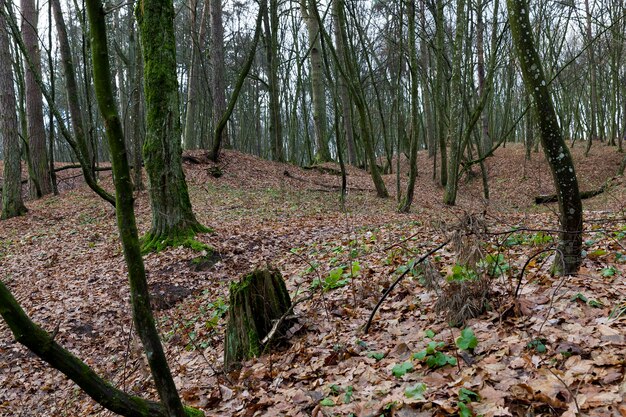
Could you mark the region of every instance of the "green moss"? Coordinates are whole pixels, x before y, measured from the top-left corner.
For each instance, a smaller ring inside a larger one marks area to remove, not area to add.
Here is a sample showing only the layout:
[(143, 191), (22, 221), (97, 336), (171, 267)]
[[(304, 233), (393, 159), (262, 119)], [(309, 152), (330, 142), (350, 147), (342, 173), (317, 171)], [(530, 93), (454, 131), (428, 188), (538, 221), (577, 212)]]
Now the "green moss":
[(250, 324), (246, 319), (245, 325), (249, 331), (247, 331), (248, 337), (248, 352), (246, 356), (248, 358), (260, 356), (261, 350), (261, 345), (257, 331), (254, 327), (250, 325)]
[(213, 229), (200, 225), (194, 227), (190, 227), (183, 230), (172, 231), (169, 235), (165, 236), (161, 235), (156, 235), (150, 232), (141, 238), (141, 250), (142, 254), (153, 252), (159, 252), (169, 247), (176, 247), (181, 246), (186, 247), (198, 252), (206, 251), (207, 253), (211, 253), (215, 250), (210, 246), (195, 239), (195, 235), (198, 233), (203, 233), (212, 232)]
[(205, 413), (202, 411), (191, 407), (185, 406), (184, 405), (184, 409), (187, 417), (205, 417)]

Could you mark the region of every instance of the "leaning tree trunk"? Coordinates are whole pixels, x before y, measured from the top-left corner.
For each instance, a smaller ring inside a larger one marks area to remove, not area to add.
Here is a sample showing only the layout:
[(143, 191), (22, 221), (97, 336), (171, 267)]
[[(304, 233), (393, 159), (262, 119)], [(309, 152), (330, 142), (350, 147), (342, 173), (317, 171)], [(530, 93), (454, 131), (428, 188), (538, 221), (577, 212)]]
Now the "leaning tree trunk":
[[(258, 269), (247, 275), (239, 282), (234, 282), (230, 284), (229, 311), (229, 318), (226, 331), (224, 353), (224, 364), (226, 369), (231, 369), (239, 364), (243, 360), (261, 355), (265, 347), (263, 340), (270, 332), (276, 323), (280, 326), (275, 330), (279, 333), (284, 332), (289, 324), (284, 318), (290, 311), (292, 306), (290, 298), (281, 274), (278, 270), (270, 269)], [(276, 322), (282, 319), (282, 323)]]
[[(111, 79), (105, 22), (105, 12), (100, 0), (87, 0), (92, 46), (92, 58), (95, 89), (99, 107), (103, 118), (110, 150), (116, 196), (116, 208), (117, 222), (128, 272), (134, 324), (143, 345), (156, 388), (168, 417), (183, 417), (187, 415), (180, 399), (169, 368), (152, 313), (144, 265), (140, 249), (134, 209), (133, 189), (127, 151), (121, 122), (117, 111)], [(137, 10), (142, 10), (149, 15), (150, 8), (155, 6), (148, 0), (139, 3)], [(165, 49), (168, 45), (160, 43), (158, 39), (150, 39)]]
[(143, 150), (146, 170), (148, 174), (148, 185), (152, 211), (152, 222), (151, 229), (143, 239), (143, 252), (163, 250), (166, 246), (177, 246), (182, 245), (198, 248), (201, 244), (193, 239), (196, 233), (209, 231), (198, 222), (193, 212), (182, 167), (181, 128), (179, 116), (179, 103), (174, 30), (173, 24), (174, 10), (172, 0), (144, 0), (136, 7), (137, 19), (140, 30), (144, 64), (144, 87), (147, 113), (146, 134)]
[(539, 123), (541, 143), (552, 172), (558, 198), (560, 217), (560, 228), (558, 249), (553, 268), (555, 273), (564, 274), (573, 274), (578, 271), (581, 261), (582, 235), (583, 219), (582, 206), (576, 174), (571, 154), (563, 138), (544, 72), (542, 63), (534, 44), (528, 12), (528, 2), (521, 0), (507, 0), (509, 17), (513, 42), (518, 56), (524, 82), (528, 92), (533, 97), (535, 104), (536, 116)]
[(2, 196), (2, 206), (0, 218), (5, 219), (21, 215), (27, 211), (22, 199), (21, 184), (21, 168), (19, 134), (19, 128), (16, 111), (17, 107), (16, 103), (13, 78), (10, 63), (12, 62), (8, 30), (4, 15), (4, 0), (0, 5), (0, 62), (5, 63), (0, 66), (0, 115), (0, 135), (2, 139), (4, 154), (4, 162)]

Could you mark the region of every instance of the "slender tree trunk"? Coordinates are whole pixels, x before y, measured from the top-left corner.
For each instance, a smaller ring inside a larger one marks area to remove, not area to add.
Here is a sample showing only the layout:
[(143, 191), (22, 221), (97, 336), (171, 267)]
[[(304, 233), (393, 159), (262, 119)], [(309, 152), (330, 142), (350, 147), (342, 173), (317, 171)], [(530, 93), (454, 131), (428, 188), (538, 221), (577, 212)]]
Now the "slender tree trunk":
[(562, 230), (559, 235), (558, 251), (554, 262), (553, 269), (556, 273), (565, 274), (573, 274), (578, 271), (581, 261), (583, 215), (582, 206), (578, 184), (572, 157), (563, 138), (545, 76), (542, 62), (536, 50), (533, 37), (528, 35), (531, 27), (528, 12), (528, 2), (523, 0), (507, 0), (509, 17), (513, 42), (518, 56), (524, 82), (529, 95), (533, 97), (541, 134), (541, 140), (544, 151), (552, 172), (558, 198), (560, 217), (560, 226)]
[[(129, 276), (134, 323), (143, 345), (159, 396), (168, 417), (183, 417), (187, 415), (180, 399), (169, 368), (152, 314), (144, 264), (141, 254), (134, 212), (131, 176), (121, 122), (116, 107), (111, 79), (104, 10), (99, 0), (86, 0), (91, 30), (94, 79), (99, 107), (105, 123), (107, 136), (112, 158), (113, 175), (116, 191), (116, 202), (117, 222)], [(139, 23), (142, 29), (144, 43), (153, 42), (156, 49), (162, 48), (173, 57), (174, 51), (170, 49), (173, 45), (173, 3), (144, 0), (138, 4)], [(166, 95), (178, 96), (176, 89), (177, 83), (168, 80), (175, 91), (165, 91)], [(143, 45), (149, 52), (145, 55), (151, 57), (156, 50)], [(172, 30), (170, 42), (166, 42), (168, 26)], [(148, 72), (155, 63), (147, 59)], [(180, 130), (179, 128), (177, 142), (180, 150)], [(164, 30), (160, 37), (155, 37), (160, 30)], [(173, 98), (169, 96), (165, 104), (170, 103)], [(165, 119), (160, 121), (172, 123), (174, 121)], [(150, 30), (146, 29), (145, 25), (150, 25)], [(173, 116), (170, 109), (169, 116)], [(150, 74), (147, 79), (154, 75)]]
[[(357, 160), (356, 153), (353, 130), (352, 109), (348, 88), (344, 79), (337, 73), (337, 80), (340, 103), (341, 103), (341, 113), (343, 125), (343, 132), (345, 136), (348, 160), (348, 164), (353, 165), (357, 165)], [(337, 0), (333, 0), (333, 14), (334, 24), (333, 26), (335, 42), (335, 48), (337, 52), (337, 58), (342, 66), (345, 68), (345, 54), (343, 42), (341, 40), (341, 33), (337, 13), (337, 7), (341, 6)]]
[(437, 132), (440, 155), (440, 184), (445, 187), (448, 180), (447, 170), (448, 166), (447, 161), (447, 113), (447, 99), (446, 86), (447, 84), (445, 50), (444, 42), (445, 38), (445, 28), (444, 5), (443, 0), (436, 0), (437, 13), (436, 18), (436, 38), (437, 60), (436, 91), (437, 121)]
[(595, 60), (595, 50), (592, 36), (591, 25), (591, 13), (589, 5), (589, 0), (584, 0), (586, 15), (586, 36), (588, 44), (589, 72), (590, 94), (590, 128), (589, 135), (585, 151), (585, 156), (588, 156), (593, 142), (598, 139), (597, 117), (598, 111), (597, 107), (598, 103), (597, 92), (596, 69)]
[[(478, 0), (477, 4), (476, 31), (477, 59), (477, 71), (479, 95), (482, 95), (485, 88), (485, 68), (484, 45), (484, 33), (483, 10), (484, 5), (482, 0)], [(481, 117), (481, 134), (482, 144), (481, 149), (485, 152), (489, 152), (493, 146), (493, 141), (489, 132), (488, 117), (484, 111)], [(494, 32), (492, 36), (497, 36)], [(491, 51), (492, 55), (496, 51)]]
[(348, 46), (344, 5), (343, 0), (336, 0), (332, 3), (335, 7), (335, 14), (340, 31), (340, 35), (343, 46), (344, 56), (342, 60), (345, 64), (345, 68), (341, 68), (342, 76), (349, 87), (356, 108), (359, 116), (359, 121), (360, 131), (364, 146), (365, 158), (370, 167), (370, 172), (379, 198), (388, 198), (389, 195), (382, 177), (378, 168), (376, 161), (376, 156), (372, 138), (371, 120), (368, 116), (366, 107), (365, 94), (356, 69), (354, 60), (348, 57)]
[(144, 66), (144, 86), (147, 113), (146, 136), (143, 151), (145, 164), (148, 175), (148, 182), (152, 213), (152, 227), (142, 241), (144, 251), (160, 250), (168, 246), (186, 245), (194, 247), (200, 243), (192, 239), (196, 233), (209, 230), (197, 221), (192, 209), (187, 186), (182, 168), (181, 129), (179, 117), (178, 92), (178, 84), (176, 74), (176, 54), (173, 22), (174, 14), (173, 3), (169, 0), (142, 0), (136, 8), (138, 25), (140, 29)]
[(407, 214), (410, 210), (414, 194), (415, 183), (417, 175), (417, 159), (418, 137), (418, 77), (416, 42), (415, 15), (416, 9), (415, 4), (416, 0), (407, 0), (406, 12), (408, 16), (409, 57), (411, 80), (411, 125), (409, 169), (409, 179), (405, 196), (399, 207), (399, 211)]
[[(141, 51), (136, 40), (137, 31), (134, 20), (130, 18), (129, 23), (129, 76), (133, 81), (131, 84), (131, 113), (130, 118), (132, 126), (131, 134), (133, 165), (133, 183), (135, 191), (140, 191), (144, 190), (144, 186), (142, 172), (142, 157), (143, 133), (144, 119), (142, 113), (142, 79), (143, 69)], [(129, 12), (131, 14), (133, 5), (131, 5)]]
[(422, 70), (421, 73), (422, 93), (424, 110), (425, 128), (425, 141), (428, 145), (428, 151), (429, 157), (434, 157), (436, 152), (435, 126), (432, 91), (429, 88), (429, 75), (430, 61), (428, 47), (427, 27), (426, 18), (426, 0), (420, 0), (420, 57)]
[[(207, 0), (210, 4), (211, 26), (211, 57), (213, 69), (213, 73), (211, 78), (213, 101), (213, 126), (216, 127), (225, 113), (227, 105), (226, 100), (226, 91), (224, 47), (224, 29), (222, 19), (222, 0)], [(220, 132), (220, 140), (222, 147), (230, 148), (230, 142), (227, 128), (223, 128)]]
[(41, 57), (37, 33), (38, 13), (34, 0), (21, 0), (22, 22), (21, 29), (24, 42), (28, 54), (34, 65), (35, 75), (26, 61), (25, 66), (26, 106), (29, 147), (34, 176), (30, 183), (30, 194), (32, 198), (39, 198), (52, 192), (46, 145), (46, 138), (43, 117), (43, 109), (42, 94), (36, 80), (37, 75), (41, 79)]
[(309, 38), (311, 71), (311, 94), (313, 106), (313, 114), (315, 137), (316, 150), (315, 155), (316, 162), (323, 162), (331, 160), (330, 152), (328, 144), (328, 139), (326, 109), (326, 99), (324, 86), (323, 63), (321, 45), (321, 36), (319, 23), (316, 18), (317, 10), (316, 0), (300, 0), (301, 12), (306, 24)]
[(264, 0), (264, 18), (265, 33), (264, 40), (267, 60), (266, 63), (266, 68), (268, 76), (269, 96), (269, 121), (270, 147), (273, 160), (282, 162), (284, 161), (281, 114), (280, 91), (280, 81), (278, 75), (279, 44), (278, 37), (279, 26), (278, 7), (278, 0), (269, 0), (269, 9), (267, 6), (267, 0)]
[(4, 16), (5, 0), (0, 0), (0, 63), (0, 88), (0, 134), (2, 140), (4, 155), (4, 163), (2, 193), (2, 206), (0, 216), (1, 220), (25, 214), (27, 210), (22, 200), (21, 171), (19, 128), (16, 111), (17, 107), (15, 96), (13, 77), (12, 73), (10, 43), (7, 24)]
[(462, 66), (463, 48), (466, 29), (466, 4), (465, 0), (457, 0), (457, 11), (456, 30), (454, 44), (454, 50), (451, 86), (451, 100), (448, 135), (451, 142), (451, 154), (448, 164), (448, 177), (445, 190), (444, 199), (444, 203), (448, 205), (455, 205), (458, 187), (458, 170), (462, 153), (463, 143), (462, 136), (464, 113), (462, 79), (461, 80)]
[(199, 111), (199, 103), (200, 99), (199, 95), (201, 83), (202, 65), (204, 50), (203, 46), (205, 42), (207, 21), (211, 7), (210, 0), (205, 0), (203, 5), (197, 38), (195, 34), (196, 29), (195, 18), (195, 6), (192, 10), (191, 38), (192, 42), (192, 53), (191, 62), (187, 84), (187, 98), (184, 131), (184, 149), (194, 149), (200, 145), (200, 141), (198, 137), (200, 130), (198, 126), (202, 124), (198, 121)]

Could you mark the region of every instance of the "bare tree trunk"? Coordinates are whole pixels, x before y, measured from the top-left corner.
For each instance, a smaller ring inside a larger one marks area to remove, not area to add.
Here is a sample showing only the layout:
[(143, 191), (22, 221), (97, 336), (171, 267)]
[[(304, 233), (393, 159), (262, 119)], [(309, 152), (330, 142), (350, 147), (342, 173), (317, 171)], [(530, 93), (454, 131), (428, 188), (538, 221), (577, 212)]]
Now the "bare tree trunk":
[(278, 5), (278, 0), (269, 0), (269, 11), (267, 5), (267, 0), (264, 0), (264, 15), (263, 17), (265, 29), (265, 45), (267, 61), (267, 66), (269, 93), (269, 118), (270, 148), (272, 152), (272, 158), (277, 161), (284, 162), (282, 131), (280, 93), (280, 88), (278, 74), (278, 60), (279, 56), (278, 51), (279, 46), (278, 35), (279, 28)]
[(589, 44), (587, 49), (588, 53), (589, 61), (590, 102), (590, 130), (585, 152), (585, 156), (588, 156), (593, 142), (598, 139), (597, 116), (598, 111), (597, 106), (598, 101), (597, 96), (596, 66), (595, 63), (595, 50), (592, 36), (591, 25), (591, 13), (589, 5), (589, 0), (584, 0), (586, 16), (586, 37)]
[(328, 139), (326, 109), (326, 99), (324, 86), (323, 63), (321, 45), (321, 35), (319, 23), (316, 18), (317, 12), (315, 0), (300, 0), (301, 12), (306, 24), (309, 38), (311, 71), (311, 86), (316, 150), (315, 155), (316, 162), (323, 162), (331, 160), (330, 152), (328, 144)]
[(203, 47), (206, 34), (206, 21), (208, 18), (211, 7), (210, 0), (206, 0), (203, 5), (197, 38), (196, 35), (196, 25), (195, 21), (196, 7), (191, 8), (192, 16), (191, 28), (192, 50), (192, 56), (187, 85), (187, 107), (185, 116), (184, 135), (184, 149), (194, 149), (200, 145), (198, 136), (199, 132), (198, 109), (199, 94), (201, 82), (202, 64), (204, 49)]
[[(226, 110), (227, 105), (225, 94), (226, 87), (225, 78), (224, 43), (224, 31), (222, 19), (222, 0), (206, 0), (210, 2), (211, 26), (211, 53), (213, 68), (212, 83), (213, 105), (213, 123), (214, 127), (218, 125)], [(223, 128), (220, 134), (220, 140), (223, 147), (230, 148), (230, 142), (227, 128)]]
[[(477, 7), (476, 37), (477, 53), (477, 70), (479, 95), (482, 96), (485, 88), (485, 68), (484, 45), (484, 33), (483, 10), (484, 5), (483, 0), (478, 0), (476, 7)], [(492, 149), (493, 143), (489, 130), (487, 113), (483, 112), (481, 116), (481, 132), (482, 144), (481, 148), (484, 152), (488, 152)], [(497, 36), (494, 32), (492, 36)], [(496, 51), (491, 51), (492, 55)]]
[(440, 184), (445, 187), (448, 181), (447, 146), (446, 140), (447, 136), (447, 113), (446, 72), (445, 45), (444, 47), (445, 33), (445, 24), (444, 5), (443, 0), (437, 0), (436, 3), (437, 12), (436, 17), (436, 34), (437, 66), (436, 91), (435, 95), (437, 112), (437, 128), (438, 142), (440, 154)]
[(444, 196), (444, 203), (448, 205), (455, 205), (458, 187), (458, 171), (464, 144), (463, 141), (463, 122), (465, 111), (464, 112), (462, 81), (461, 77), (462, 69), (463, 46), (467, 24), (466, 19), (466, 4), (465, 0), (457, 0), (456, 21), (456, 28), (454, 44), (453, 66), (451, 84), (451, 101), (448, 133), (451, 143), (451, 154), (448, 164), (448, 176)]
[(4, 162), (2, 196), (2, 206), (0, 218), (5, 219), (21, 215), (27, 211), (22, 199), (21, 184), (21, 169), (19, 129), (16, 110), (17, 109), (11, 63), (12, 61), (7, 23), (4, 16), (5, 0), (0, 0), (0, 38), (0, 62), (4, 63), (0, 65), (0, 115), (0, 134), (2, 140), (4, 155)]
[(409, 57), (411, 80), (411, 124), (409, 170), (409, 180), (406, 194), (398, 209), (399, 212), (408, 213), (410, 209), (414, 195), (414, 191), (417, 172), (418, 125), (418, 72), (417, 63), (416, 40), (415, 17), (416, 9), (415, 4), (416, 0), (407, 0), (407, 5), (406, 12), (408, 16)]
[(38, 74), (34, 74), (27, 62), (25, 64), (26, 106), (28, 133), (28, 141), (33, 170), (30, 185), (30, 194), (32, 198), (39, 198), (52, 192), (46, 145), (46, 138), (43, 117), (43, 108), (42, 95), (36, 80), (37, 75), (41, 79), (41, 57), (37, 33), (38, 13), (34, 0), (21, 0), (22, 20), (21, 29), (22, 35), (28, 54), (34, 65), (34, 71)]
[(583, 215), (582, 206), (578, 184), (572, 157), (563, 138), (544, 72), (542, 62), (535, 47), (533, 37), (527, 35), (531, 26), (528, 14), (528, 2), (523, 0), (507, 0), (509, 19), (513, 42), (518, 56), (524, 82), (529, 95), (533, 97), (541, 134), (542, 146), (551, 169), (558, 199), (560, 215), (560, 226), (562, 230), (559, 234), (558, 252), (554, 262), (553, 269), (556, 273), (565, 274), (574, 274), (578, 271), (581, 261)]
[[(346, 142), (348, 161), (349, 165), (357, 165), (357, 160), (356, 153), (353, 130), (352, 109), (352, 105), (350, 100), (348, 88), (344, 79), (338, 75), (337, 79), (340, 102), (341, 102), (341, 108), (344, 134)], [(335, 41), (335, 48), (337, 52), (337, 58), (340, 62), (340, 65), (345, 68), (345, 63), (344, 56), (345, 56), (343, 43), (341, 41), (341, 34), (338, 19), (336, 12), (337, 5), (334, 4), (338, 0), (333, 0), (333, 11), (335, 24), (333, 25)]]

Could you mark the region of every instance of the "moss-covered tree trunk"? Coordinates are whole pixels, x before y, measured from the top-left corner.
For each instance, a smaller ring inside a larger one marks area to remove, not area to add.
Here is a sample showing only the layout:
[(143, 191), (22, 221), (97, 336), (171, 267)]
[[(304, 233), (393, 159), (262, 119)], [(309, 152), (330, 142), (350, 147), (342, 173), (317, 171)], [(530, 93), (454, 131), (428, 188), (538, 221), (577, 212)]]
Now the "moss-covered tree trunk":
[(4, 15), (4, 4), (0, 2), (0, 62), (5, 63), (0, 65), (0, 115), (0, 135), (2, 139), (4, 154), (4, 162), (2, 196), (2, 206), (0, 218), (4, 219), (18, 216), (26, 212), (26, 208), (23, 202), (21, 188), (21, 170), (19, 128), (16, 110), (17, 109), (12, 72), (10, 63), (12, 62), (8, 30)]
[(152, 222), (151, 229), (143, 239), (143, 251), (160, 250), (168, 246), (184, 245), (193, 246), (195, 233), (209, 231), (197, 221), (193, 212), (182, 167), (181, 128), (179, 113), (178, 83), (176, 73), (176, 54), (173, 21), (175, 15), (172, 0), (142, 0), (137, 4), (136, 13), (139, 26), (144, 63), (144, 87), (147, 113), (146, 134), (143, 151), (145, 165), (148, 176), (148, 185), (152, 211)]
[[(91, 40), (91, 46), (95, 89), (99, 108), (103, 118), (110, 150), (116, 194), (116, 206), (117, 222), (128, 272), (131, 294), (131, 302), (135, 326), (143, 345), (153, 378), (161, 401), (168, 417), (182, 417), (186, 415), (172, 377), (152, 314), (144, 264), (140, 249), (133, 204), (133, 189), (127, 151), (121, 123), (116, 106), (111, 79), (105, 22), (105, 13), (100, 0), (87, 0), (86, 4), (89, 17)], [(160, 44), (158, 39), (153, 39), (156, 45)], [(141, 2), (138, 7), (144, 7)]]
[[(240, 282), (233, 282), (230, 287), (229, 308), (229, 318), (225, 338), (224, 359), (225, 369), (231, 369), (236, 366), (243, 360), (263, 354), (263, 346), (262, 342), (277, 321), (291, 309), (291, 301), (282, 276), (278, 270), (266, 269), (258, 269), (243, 277)], [(286, 330), (287, 322), (283, 320), (283, 325), (276, 331), (281, 332)]]
[(528, 13), (528, 3), (523, 0), (507, 0), (509, 19), (513, 41), (519, 60), (524, 82), (529, 95), (533, 97), (535, 112), (539, 125), (541, 143), (552, 172), (558, 198), (560, 217), (560, 229), (558, 249), (553, 269), (556, 273), (567, 274), (572, 274), (578, 271), (581, 261), (583, 214), (579, 188), (572, 158), (568, 148), (563, 138), (544, 72), (542, 62), (537, 52), (533, 37), (533, 33)]

